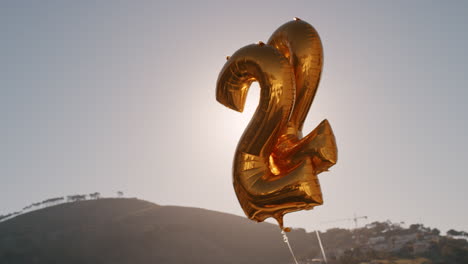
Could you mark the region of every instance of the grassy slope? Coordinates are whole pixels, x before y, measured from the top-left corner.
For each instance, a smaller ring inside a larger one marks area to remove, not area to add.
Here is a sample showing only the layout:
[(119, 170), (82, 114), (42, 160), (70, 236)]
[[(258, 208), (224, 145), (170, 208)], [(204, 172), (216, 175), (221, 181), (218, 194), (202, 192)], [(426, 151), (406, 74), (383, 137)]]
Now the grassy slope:
[[(101, 199), (97, 200), (62, 204), (24, 214), (0, 224), (0, 263), (116, 263), (270, 263), (286, 263), (290, 261), (290, 255), (282, 240), (277, 226), (263, 223), (257, 224), (242, 217), (202, 209), (171, 206), (161, 206), (137, 199)], [(314, 238), (301, 231), (296, 231), (289, 235), (298, 255), (310, 250), (310, 240)]]

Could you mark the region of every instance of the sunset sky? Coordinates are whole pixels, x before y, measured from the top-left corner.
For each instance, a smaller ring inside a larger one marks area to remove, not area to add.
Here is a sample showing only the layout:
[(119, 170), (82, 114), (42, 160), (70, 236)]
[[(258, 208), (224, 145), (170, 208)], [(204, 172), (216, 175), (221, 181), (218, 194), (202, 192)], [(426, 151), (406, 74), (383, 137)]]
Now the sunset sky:
[(468, 2), (460, 1), (345, 1), (193, 1), (162, 3), (157, 1), (2, 1), (0, 8), (0, 215), (18, 210), (31, 203), (53, 197), (99, 191), (105, 196), (115, 196), (115, 191), (122, 190), (130, 197), (136, 197), (164, 205), (192, 206), (243, 215), (232, 186), (231, 169), (235, 147), (258, 103), (259, 89), (255, 83), (250, 90), (245, 111), (241, 114), (224, 107), (215, 100), (216, 79), (226, 57), (245, 45), (267, 40), (276, 28), (295, 17), (299, 17), (314, 26), (320, 34), (324, 49), (324, 68), (320, 85), (304, 128), (305, 135), (326, 117), (335, 131), (339, 153), (338, 164), (319, 176), (325, 204), (313, 210), (289, 214), (285, 218), (286, 225), (314, 230), (336, 226), (351, 227), (352, 222), (344, 221), (328, 225), (322, 222), (362, 215), (371, 217), (368, 222), (390, 220), (424, 224), (445, 231), (450, 228), (468, 230), (468, 137)]

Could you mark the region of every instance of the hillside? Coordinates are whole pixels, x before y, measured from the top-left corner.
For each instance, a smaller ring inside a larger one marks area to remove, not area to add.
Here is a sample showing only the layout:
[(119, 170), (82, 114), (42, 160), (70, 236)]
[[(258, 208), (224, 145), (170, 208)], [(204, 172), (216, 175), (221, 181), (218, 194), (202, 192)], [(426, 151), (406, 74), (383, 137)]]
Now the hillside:
[[(292, 263), (292, 259), (277, 226), (269, 223), (255, 223), (243, 217), (197, 208), (170, 206), (160, 206), (149, 202), (136, 199), (110, 198), (106, 199), (83, 200), (56, 205), (22, 214), (10, 219), (0, 222), (0, 263), (10, 264), (59, 263), (75, 264), (88, 263), (137, 264), (142, 263), (218, 263), (258, 263), (281, 264)], [(399, 224), (388, 221), (374, 223), (353, 230), (334, 228), (320, 233), (329, 264), (455, 264), (468, 263), (468, 232), (450, 230), (447, 236), (441, 236), (439, 230), (429, 228), (419, 224), (414, 224), (406, 228)], [(306, 233), (304, 229), (295, 229), (287, 235), (301, 264), (318, 263), (311, 260), (320, 256), (316, 233)]]
[[(291, 258), (277, 226), (267, 223), (257, 224), (242, 217), (202, 209), (171, 206), (162, 206), (136, 199), (101, 199), (62, 204), (23, 214), (0, 224), (0, 263), (14, 264), (19, 263), (111, 263), (115, 264), (160, 263), (288, 263)], [(310, 249), (307, 242), (313, 238), (302, 231), (292, 231), (289, 236), (298, 254), (303, 254)]]

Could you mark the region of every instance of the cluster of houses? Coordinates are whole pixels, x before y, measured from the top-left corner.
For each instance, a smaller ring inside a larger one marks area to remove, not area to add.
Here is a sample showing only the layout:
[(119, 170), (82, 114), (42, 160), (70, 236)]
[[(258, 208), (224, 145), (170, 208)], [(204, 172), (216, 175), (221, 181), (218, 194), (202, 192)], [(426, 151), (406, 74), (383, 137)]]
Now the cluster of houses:
[[(403, 232), (387, 232), (391, 230), (385, 230), (382, 232), (365, 238), (356, 236), (356, 245), (360, 251), (364, 253), (372, 251), (392, 253), (397, 253), (403, 250), (410, 254), (416, 255), (427, 252), (433, 244), (439, 243), (440, 237), (438, 232), (431, 232), (429, 228), (426, 228), (421, 225), (414, 225), (417, 227), (413, 229), (407, 229)], [(338, 258), (344, 254), (347, 249), (338, 248), (330, 250), (330, 255)]]
[[(429, 251), (433, 245), (438, 244), (441, 238), (439, 230), (426, 227), (420, 224), (411, 225), (408, 229), (403, 228), (398, 224), (388, 222), (382, 223), (370, 224), (361, 229), (356, 229), (352, 231), (352, 238), (354, 243), (344, 247), (336, 247), (330, 248), (325, 245), (326, 256), (335, 260), (345, 256), (347, 251), (359, 250), (360, 254), (366, 254), (372, 252), (380, 252), (394, 254), (404, 253), (416, 256)], [(322, 257), (317, 255), (315, 259), (304, 260), (301, 264), (320, 263)], [(466, 233), (453, 231), (447, 232), (447, 236), (453, 237)], [(468, 232), (466, 238), (468, 241)]]
[[(93, 193), (87, 194), (78, 195), (80, 194), (74, 195), (69, 195), (65, 197), (57, 197), (44, 200), (41, 202), (33, 203), (23, 208), (22, 210), (11, 213), (4, 215), (0, 215), (0, 222), (13, 218), (21, 214), (35, 210), (67, 202), (76, 202), (86, 200), (88, 196), (91, 199), (98, 199), (102, 197), (98, 191)], [(122, 191), (117, 191), (117, 197), (121, 198), (124, 195)]]
[(439, 235), (428, 233), (415, 232), (415, 233), (404, 234), (391, 236), (387, 238), (383, 236), (377, 236), (369, 238), (367, 244), (364, 246), (375, 251), (392, 252), (397, 252), (401, 250), (405, 247), (412, 251), (413, 254), (418, 254), (423, 253), (429, 250), (431, 244), (439, 242)]

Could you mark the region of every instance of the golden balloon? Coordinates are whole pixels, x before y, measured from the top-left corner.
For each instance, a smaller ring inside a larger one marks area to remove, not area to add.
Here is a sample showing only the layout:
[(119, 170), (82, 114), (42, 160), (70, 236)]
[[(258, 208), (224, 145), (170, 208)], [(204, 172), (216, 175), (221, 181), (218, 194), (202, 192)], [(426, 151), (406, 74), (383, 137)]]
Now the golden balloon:
[(242, 113), (248, 90), (252, 82), (257, 81), (261, 89), (260, 101), (255, 113), (240, 139), (234, 156), (233, 173), (233, 185), (239, 201), (247, 217), (260, 222), (269, 217), (275, 218), (283, 230), (283, 216), (287, 213), (302, 210), (307, 210), (323, 203), (322, 195), (317, 174), (327, 170), (337, 162), (337, 148), (333, 132), (327, 120), (323, 121), (311, 132), (303, 138), (302, 128), (318, 87), (323, 63), (323, 53), (321, 41), (316, 30), (305, 21), (296, 18), (276, 29), (266, 44), (261, 42), (243, 47), (230, 56), (219, 74), (216, 90), (216, 98), (221, 104)]

